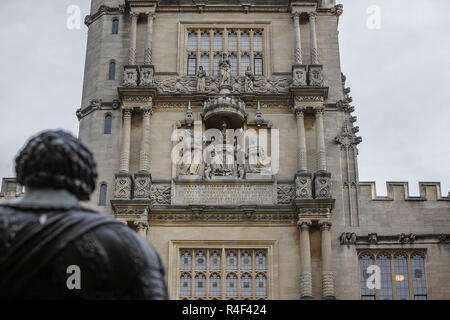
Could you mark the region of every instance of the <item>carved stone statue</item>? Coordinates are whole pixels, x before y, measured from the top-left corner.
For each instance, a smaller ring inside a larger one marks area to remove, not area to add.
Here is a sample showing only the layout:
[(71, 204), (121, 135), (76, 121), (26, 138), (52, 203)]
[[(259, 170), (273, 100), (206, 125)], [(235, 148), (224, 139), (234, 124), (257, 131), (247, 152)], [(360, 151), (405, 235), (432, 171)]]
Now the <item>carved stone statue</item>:
[(197, 80), (197, 91), (200, 92), (205, 92), (206, 90), (206, 73), (201, 65), (199, 68), (196, 76)]
[(247, 67), (247, 69), (245, 73), (245, 92), (253, 92), (254, 88), (254, 85), (255, 77), (250, 68), (251, 67)]
[(177, 163), (178, 174), (181, 175), (189, 175), (191, 166), (192, 159), (191, 155), (193, 154), (191, 152), (192, 148), (192, 134), (190, 130), (184, 130), (182, 135), (179, 139), (181, 146), (179, 149), (179, 159)]
[(219, 63), (220, 72), (220, 76), (219, 81), (220, 79), (220, 86), (231, 85), (231, 63), (229, 58), (226, 53), (223, 53), (222, 58)]
[(122, 223), (81, 206), (78, 200), (88, 200), (97, 185), (97, 169), (92, 153), (77, 139), (70, 134), (62, 131), (46, 131), (32, 138), (19, 153), (15, 161), (17, 181), (27, 189), (23, 198), (0, 206), (0, 299), (168, 299), (167, 289), (164, 278), (164, 270), (159, 255), (151, 245), (135, 232)]

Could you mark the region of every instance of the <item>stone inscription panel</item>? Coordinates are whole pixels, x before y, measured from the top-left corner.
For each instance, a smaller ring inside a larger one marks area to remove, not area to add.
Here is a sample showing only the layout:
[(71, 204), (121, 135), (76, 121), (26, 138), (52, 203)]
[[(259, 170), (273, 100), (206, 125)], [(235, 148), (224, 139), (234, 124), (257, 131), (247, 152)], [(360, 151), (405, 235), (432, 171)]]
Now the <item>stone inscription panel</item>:
[(274, 204), (273, 197), (274, 184), (272, 182), (263, 184), (233, 183), (201, 184), (176, 184), (174, 198), (174, 204), (177, 205), (238, 205), (248, 204), (269, 205)]

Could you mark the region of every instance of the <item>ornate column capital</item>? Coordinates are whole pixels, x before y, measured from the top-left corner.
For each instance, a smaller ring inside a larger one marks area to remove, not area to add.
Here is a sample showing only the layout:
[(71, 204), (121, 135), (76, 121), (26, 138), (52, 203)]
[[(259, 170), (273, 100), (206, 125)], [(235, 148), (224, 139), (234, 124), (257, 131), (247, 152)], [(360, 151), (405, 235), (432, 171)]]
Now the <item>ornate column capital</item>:
[(140, 13), (138, 12), (131, 11), (130, 13), (130, 17), (133, 19), (137, 19), (139, 17)]
[(325, 221), (327, 220), (323, 221), (319, 221), (320, 230), (323, 231), (329, 231), (331, 229), (332, 225), (333, 224), (329, 221)]
[(148, 222), (144, 221), (134, 221), (133, 224), (135, 227), (137, 231), (145, 231), (147, 230), (149, 226)]
[(131, 107), (123, 107), (123, 114), (124, 116), (128, 116), (131, 117), (132, 115), (133, 110), (132, 109)]
[(156, 15), (155, 13), (150, 11), (151, 12), (145, 12), (145, 14), (149, 20), (154, 21), (156, 19)]
[(143, 116), (147, 116), (149, 117), (153, 115), (153, 109), (151, 105), (149, 105), (141, 107), (141, 110), (143, 114)]
[(324, 111), (324, 107), (323, 106), (319, 106), (319, 107), (314, 108), (314, 113), (317, 115), (323, 115)]
[(298, 228), (302, 231), (309, 231), (309, 230), (312, 225), (312, 221), (310, 220), (299, 220), (297, 223)]
[(307, 13), (310, 20), (311, 19), (315, 19), (317, 15), (317, 12), (315, 11), (311, 11)]
[(293, 12), (292, 15), (291, 15), (294, 20), (298, 20), (300, 17), (301, 13), (299, 12)]
[(305, 112), (306, 112), (306, 107), (304, 106), (295, 106), (294, 109), (294, 113), (298, 118), (299, 116), (303, 117)]

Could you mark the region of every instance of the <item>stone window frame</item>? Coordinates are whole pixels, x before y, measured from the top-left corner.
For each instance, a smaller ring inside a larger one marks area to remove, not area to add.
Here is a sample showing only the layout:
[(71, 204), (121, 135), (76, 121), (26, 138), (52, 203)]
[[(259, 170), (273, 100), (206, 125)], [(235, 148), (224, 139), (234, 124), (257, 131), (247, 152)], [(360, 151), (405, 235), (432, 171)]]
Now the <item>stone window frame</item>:
[[(101, 182), (99, 185), (98, 202), (98, 206), (105, 207), (107, 206), (108, 190), (108, 184), (105, 182)], [(103, 187), (105, 188), (104, 195), (104, 199), (103, 196)]]
[[(104, 118), (103, 133), (105, 135), (110, 135), (112, 134), (112, 130), (113, 116), (111, 112), (108, 112), (104, 114)], [(107, 118), (109, 118), (109, 125), (108, 127), (108, 122)]]
[(108, 75), (107, 80), (110, 81), (114, 81), (116, 80), (117, 72), (117, 62), (115, 59), (111, 59), (108, 64)]
[[(272, 30), (271, 22), (251, 21), (239, 23), (239, 22), (218, 21), (201, 23), (190, 21), (179, 21), (178, 60), (177, 73), (181, 75), (195, 76), (188, 72), (188, 56), (195, 56), (197, 63), (196, 70), (200, 65), (200, 58), (203, 54), (207, 54), (210, 59), (210, 65), (209, 69), (210, 75), (217, 75), (215, 68), (214, 57), (217, 53), (221, 54), (225, 52), (229, 54), (234, 54), (237, 58), (237, 64), (238, 70), (232, 72), (236, 76), (242, 76), (246, 70), (241, 70), (241, 57), (247, 53), (250, 57), (250, 66), (253, 73), (255, 69), (255, 61), (257, 56), (262, 57), (263, 70), (261, 76), (265, 75), (270, 76), (272, 73), (273, 67), (271, 63), (271, 38)], [(250, 45), (252, 50), (248, 51), (241, 51), (239, 43), (241, 34), (246, 31), (251, 32)], [(234, 31), (238, 33), (238, 51), (228, 51), (228, 34)], [(201, 51), (201, 35), (206, 32), (210, 34), (210, 51)], [(193, 51), (188, 49), (188, 36), (194, 32), (197, 36), (197, 43), (196, 50)], [(222, 50), (219, 51), (215, 50), (214, 41), (214, 35), (221, 32), (223, 41)], [(253, 35), (258, 34), (262, 35), (262, 51), (254, 51), (254, 42)]]
[(119, 34), (120, 26), (120, 21), (119, 17), (115, 16), (112, 20), (112, 27), (111, 34), (113, 35), (117, 35)]
[[(409, 300), (416, 300), (416, 296), (424, 297), (427, 301), (429, 292), (428, 279), (428, 275), (427, 258), (426, 249), (385, 249), (369, 250), (366, 249), (358, 251), (358, 272), (360, 272), (360, 265), (361, 257), (368, 256), (372, 259), (374, 265), (378, 265), (377, 261), (380, 256), (385, 256), (389, 258), (390, 262), (391, 274), (392, 300), (398, 300), (396, 280), (395, 263), (395, 258), (398, 256), (404, 256), (406, 259), (408, 272), (407, 277), (409, 292)], [(424, 265), (425, 289), (427, 294), (423, 295), (416, 295), (413, 280), (412, 259), (414, 256), (418, 256), (422, 257)], [(375, 300), (380, 300), (380, 289), (375, 289)], [(361, 281), (361, 276), (360, 279), (360, 296), (362, 300)]]
[[(273, 256), (276, 249), (276, 241), (228, 241), (170, 241), (169, 250), (168, 282), (171, 299), (184, 300), (182, 299), (197, 300), (212, 300), (255, 299), (259, 300), (276, 299), (278, 288), (278, 276), (276, 271), (279, 267), (274, 265)], [(186, 252), (190, 252), (191, 257), (200, 251), (205, 253), (207, 263), (206, 270), (195, 270), (195, 259), (191, 259), (192, 266), (190, 270), (181, 270), (181, 256)], [(206, 278), (206, 297), (195, 297), (195, 277), (200, 273), (204, 274)], [(226, 296), (227, 286), (227, 277), (230, 273), (237, 276), (238, 291), (238, 295), (230, 297)], [(180, 296), (181, 277), (185, 274), (191, 275), (191, 296)], [(252, 294), (248, 296), (242, 296), (241, 285), (241, 277), (245, 274), (251, 275), (252, 281)], [(210, 284), (210, 279), (214, 274), (218, 275), (220, 279), (220, 288), (221, 292), (220, 296), (209, 296)], [(238, 270), (227, 270), (225, 257), (228, 251), (234, 251), (238, 259)], [(241, 257), (244, 250), (252, 253), (252, 270), (245, 270), (240, 268), (241, 262)], [(266, 280), (266, 296), (258, 296), (256, 290), (256, 280), (259, 275), (264, 275)], [(220, 271), (215, 269), (210, 270), (210, 252), (220, 252), (221, 267)], [(265, 253), (266, 257), (266, 270), (256, 269), (256, 255), (261, 252)]]

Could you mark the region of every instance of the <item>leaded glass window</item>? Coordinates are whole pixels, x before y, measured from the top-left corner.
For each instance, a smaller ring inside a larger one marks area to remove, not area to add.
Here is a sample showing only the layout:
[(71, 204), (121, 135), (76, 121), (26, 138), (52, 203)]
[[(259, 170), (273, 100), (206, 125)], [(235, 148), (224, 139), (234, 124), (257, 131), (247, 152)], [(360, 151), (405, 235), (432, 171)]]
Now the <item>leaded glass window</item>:
[(250, 51), (250, 36), (248, 32), (244, 32), (241, 36), (240, 43), (241, 41), (241, 51)]
[(379, 268), (380, 266), (381, 276), (380, 301), (381, 300), (392, 300), (393, 298), (392, 280), (391, 263), (390, 257), (389, 257), (385, 255), (380, 255), (377, 259), (377, 264)]
[(112, 124), (112, 118), (111, 114), (107, 114), (105, 117), (104, 130), (104, 134), (111, 134)]
[(241, 75), (244, 75), (247, 70), (248, 67), (250, 67), (250, 56), (246, 54), (241, 57)]
[(261, 274), (259, 274), (256, 278), (256, 296), (261, 297), (267, 296), (266, 278), (265, 275)]
[(206, 258), (203, 252), (201, 252), (201, 251), (197, 253), (196, 258), (196, 270), (205, 270), (206, 268)]
[(107, 185), (105, 184), (101, 184), (100, 188), (99, 205), (100, 206), (106, 206), (107, 196)]
[(185, 297), (191, 296), (191, 276), (188, 274), (183, 274), (180, 280), (180, 296)]
[(197, 33), (195, 32), (190, 32), (188, 36), (188, 48), (186, 48), (190, 51), (197, 51), (198, 42), (197, 37)]
[(217, 297), (221, 295), (221, 281), (220, 276), (216, 275), (218, 274), (212, 274), (210, 278), (210, 287), (209, 292), (210, 290), (210, 296), (215, 297)]
[(395, 272), (395, 276), (397, 296), (398, 300), (409, 300), (410, 298), (409, 286), (408, 269), (408, 265), (406, 257), (403, 255), (397, 255), (394, 260)]
[(256, 55), (254, 59), (254, 74), (257, 76), (263, 76), (263, 57), (260, 55)]
[(188, 59), (188, 66), (187, 64), (188, 71), (188, 75), (193, 76), (197, 75), (196, 74), (197, 68), (197, 57), (194, 55), (190, 55)]
[(195, 278), (195, 296), (197, 297), (201, 297), (206, 296), (206, 279), (204, 275), (202, 274), (198, 274)]
[(245, 297), (253, 295), (252, 294), (252, 277), (248, 274), (244, 274), (241, 279), (241, 295)]
[(231, 67), (231, 73), (233, 76), (237, 76), (238, 74), (238, 60), (236, 55), (233, 54), (229, 56)]
[(259, 270), (265, 270), (267, 269), (266, 262), (266, 257), (264, 253), (260, 252), (258, 252), (256, 256), (256, 269)]
[(205, 32), (201, 34), (201, 50), (204, 51), (210, 51), (210, 37), (209, 33)]
[(360, 272), (361, 290), (362, 300), (375, 300), (375, 289), (370, 289), (367, 284), (367, 280), (369, 279), (370, 275), (367, 270), (368, 267), (373, 265), (373, 260), (371, 256), (367, 255), (364, 255), (360, 257)]
[(427, 300), (427, 293), (425, 273), (425, 269), (424, 260), (422, 256), (415, 254), (411, 259), (412, 274), (412, 278), (414, 293), (414, 300)]
[(223, 49), (223, 36), (220, 32), (216, 32), (214, 35), (214, 50), (217, 51), (222, 51)]
[(227, 290), (226, 292), (227, 296), (232, 297), (234, 297), (238, 295), (237, 277), (233, 274), (229, 274), (227, 277)]
[(181, 270), (186, 271), (191, 270), (192, 266), (191, 254), (188, 252), (186, 252), (182, 254), (181, 259)]
[(113, 20), (112, 27), (112, 34), (118, 34), (119, 30), (119, 21), (117, 18)]
[(210, 60), (209, 55), (205, 54), (204, 53), (201, 57), (201, 65), (208, 76), (210, 73)]
[(237, 34), (233, 32), (229, 34), (228, 35), (228, 50), (231, 51), (237, 51), (238, 49), (238, 43)]
[(216, 252), (212, 252), (212, 253), (210, 256), (210, 270), (220, 270), (221, 268), (221, 261), (220, 254)]
[(236, 270), (237, 268), (237, 257), (233, 252), (229, 252), (227, 256), (227, 270)]
[(221, 60), (221, 56), (220, 54), (216, 54), (214, 57), (213, 64), (214, 76), (218, 76), (220, 72), (219, 64)]
[(253, 38), (254, 42), (254, 51), (263, 51), (263, 38), (261, 33), (255, 33)]
[(111, 63), (110, 61), (109, 67), (109, 71), (108, 80), (115, 80), (116, 64), (113, 60)]
[(241, 269), (244, 270), (251, 270), (252, 268), (252, 259), (251, 254), (248, 253), (250, 252), (245, 252), (242, 254), (241, 261)]

